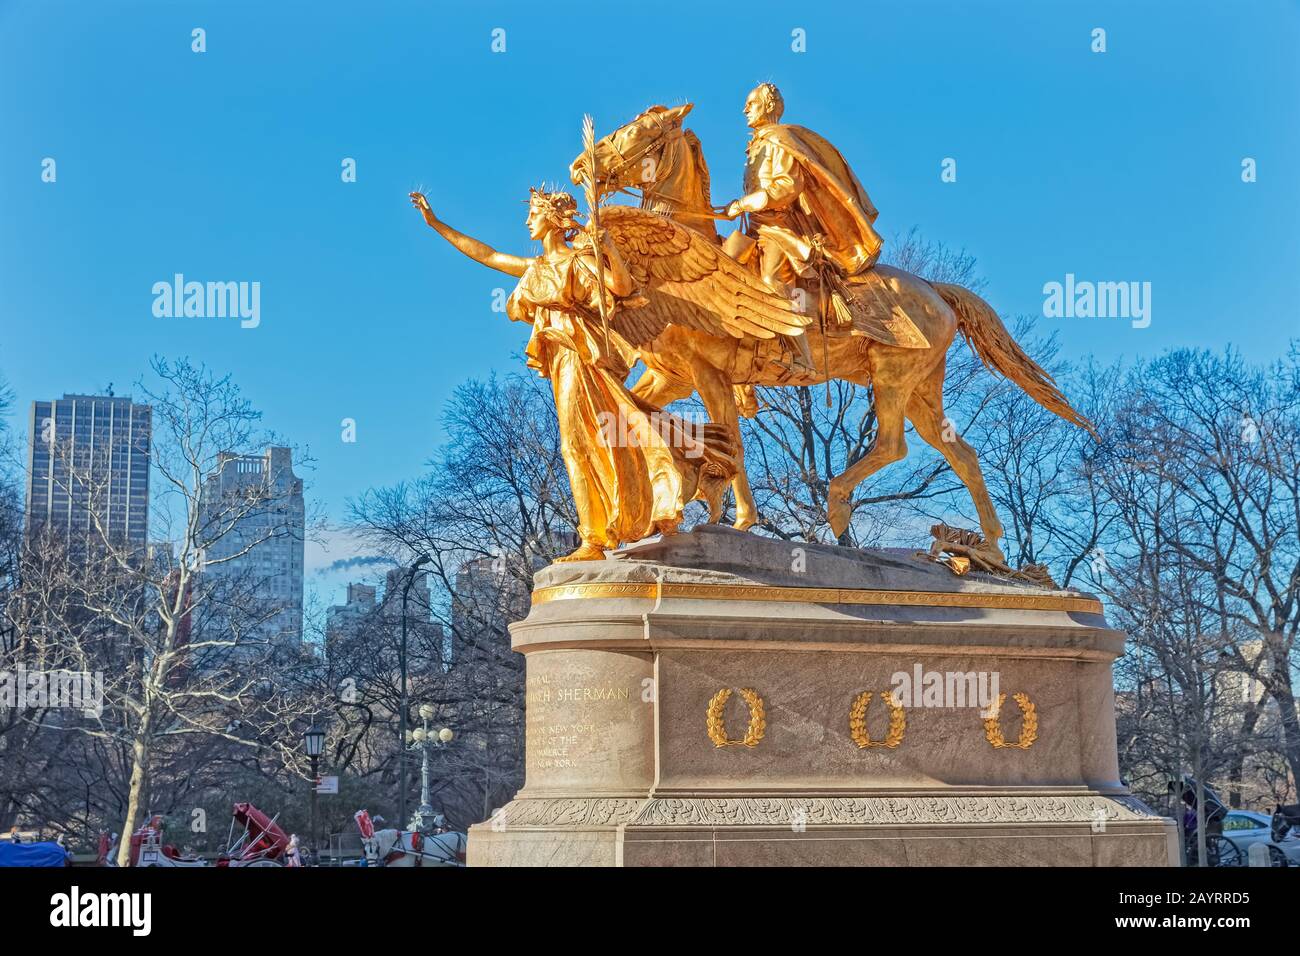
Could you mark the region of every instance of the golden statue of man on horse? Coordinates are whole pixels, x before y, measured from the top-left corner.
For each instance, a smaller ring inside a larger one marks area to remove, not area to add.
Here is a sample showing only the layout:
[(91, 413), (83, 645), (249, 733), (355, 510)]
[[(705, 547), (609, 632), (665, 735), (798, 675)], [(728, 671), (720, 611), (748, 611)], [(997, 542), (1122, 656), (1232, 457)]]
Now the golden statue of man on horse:
[[(943, 386), (947, 352), (959, 330), (988, 367), (1014, 381), (1041, 405), (1081, 427), (1090, 428), (1045, 373), (1014, 341), (991, 306), (969, 290), (878, 264), (882, 242), (874, 227), (877, 211), (847, 161), (825, 138), (800, 126), (781, 124), (784, 103), (778, 88), (766, 82), (749, 93), (744, 114), (752, 132), (744, 178), (744, 195), (720, 207), (712, 205), (709, 172), (699, 138), (682, 124), (692, 106), (653, 106), (597, 142), (589, 122), (569, 176), (587, 194), (587, 223), (580, 223), (576, 201), (566, 193), (533, 190), (526, 224), (543, 253), (531, 259), (502, 253), (440, 222), (421, 193), (410, 196), (428, 224), (469, 257), (521, 280), (510, 300), (509, 316), (532, 325), (528, 363), (553, 383), (563, 454), (579, 516), (581, 546), (568, 560), (601, 559), (606, 549), (652, 534), (677, 531), (686, 502), (700, 497), (718, 521), (727, 484), (735, 491), (736, 528), (749, 528), (759, 519), (745, 473), (738, 416), (756, 414), (753, 386), (808, 385), (839, 379), (873, 387), (878, 429), (867, 453), (830, 482), (828, 519), (833, 534), (841, 535), (852, 517), (851, 493), (867, 476), (906, 456), (905, 425), (942, 454), (970, 492), (981, 526), (983, 544), (963, 544), (982, 569), (1011, 572), (997, 544), (1003, 533), (972, 446), (944, 427)], [(697, 426), (665, 411), (672, 401), (699, 394), (711, 423)], [(639, 206), (604, 204), (617, 191), (639, 196)], [(724, 242), (715, 223), (739, 218), (742, 225)], [(630, 388), (625, 381), (637, 359), (646, 369)]]
[[(772, 83), (762, 83), (748, 95), (743, 112), (753, 133), (748, 147), (744, 181), (745, 195), (727, 205), (727, 218), (750, 213), (762, 250), (759, 270), (767, 283), (792, 281), (794, 276), (809, 276), (814, 268), (814, 252), (818, 252), (849, 277), (874, 266), (883, 245), (873, 226), (878, 213), (846, 160), (827, 140), (803, 127), (780, 123), (784, 109), (783, 96)], [(820, 251), (813, 248), (814, 237), (820, 237)]]
[[(750, 225), (729, 237), (728, 251), (742, 259), (750, 252), (747, 240), (757, 244), (756, 266), (763, 281), (776, 293), (817, 303), (820, 318), (846, 328), (854, 326), (855, 285), (876, 262), (884, 245), (874, 226), (878, 213), (864, 188), (841, 153), (823, 137), (804, 127), (781, 123), (785, 100), (774, 84), (764, 82), (748, 94), (743, 112), (752, 132), (743, 179), (745, 195), (725, 205), (725, 214), (729, 220), (746, 215)], [(920, 348), (929, 345), (914, 324), (901, 312), (877, 318), (870, 308), (859, 309), (868, 325), (860, 331), (887, 344)]]

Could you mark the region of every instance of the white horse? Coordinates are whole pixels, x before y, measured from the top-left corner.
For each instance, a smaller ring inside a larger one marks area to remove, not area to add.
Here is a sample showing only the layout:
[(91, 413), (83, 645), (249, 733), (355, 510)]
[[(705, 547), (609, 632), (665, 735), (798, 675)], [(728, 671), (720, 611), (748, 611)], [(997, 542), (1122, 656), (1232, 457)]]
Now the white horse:
[(449, 832), (433, 835), (394, 829), (375, 830), (368, 812), (362, 809), (354, 816), (361, 834), (364, 854), (367, 866), (404, 867), (435, 866), (461, 866), (465, 863), (467, 844), (466, 834), (458, 832)]

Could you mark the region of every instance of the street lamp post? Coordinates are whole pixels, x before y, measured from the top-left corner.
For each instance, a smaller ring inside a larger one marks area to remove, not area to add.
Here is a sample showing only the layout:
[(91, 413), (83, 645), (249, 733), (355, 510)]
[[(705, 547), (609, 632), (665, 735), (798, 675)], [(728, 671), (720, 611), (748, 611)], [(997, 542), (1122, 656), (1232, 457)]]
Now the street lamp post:
[(446, 747), (454, 737), (454, 732), (449, 728), (443, 728), (435, 733), (429, 726), (429, 721), (434, 717), (434, 708), (428, 704), (424, 704), (418, 709), (423, 725), (412, 732), (410, 749), (419, 748), (422, 754), (421, 775), (421, 803), (412, 822), (412, 829), (426, 831), (436, 815), (431, 805), (430, 782), (430, 749)]
[(409, 591), (413, 584), (415, 573), (432, 559), (428, 553), (421, 553), (408, 567), (402, 594), (401, 617), (401, 639), (399, 651), (400, 695), (399, 766), (399, 797), (398, 818), (403, 824), (406, 819), (407, 795), (407, 778), (406, 755), (408, 732), (408, 713), (409, 709), (408, 690), (407, 645), (407, 604)]
[(305, 751), (311, 762), (311, 782), (309, 852), (313, 866), (318, 863), (317, 823), (318, 819), (318, 795), (317, 790), (319, 782), (318, 769), (318, 762), (324, 748), (325, 731), (314, 723), (303, 735)]

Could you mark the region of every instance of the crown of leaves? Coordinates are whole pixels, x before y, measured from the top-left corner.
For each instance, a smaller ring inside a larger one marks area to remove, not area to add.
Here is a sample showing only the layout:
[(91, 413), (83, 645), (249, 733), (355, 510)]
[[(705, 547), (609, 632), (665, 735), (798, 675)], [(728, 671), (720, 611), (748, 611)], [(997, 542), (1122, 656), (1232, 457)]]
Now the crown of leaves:
[(572, 220), (578, 215), (577, 201), (572, 195), (563, 191), (550, 191), (544, 187), (530, 187), (529, 203), (543, 211), (548, 216), (558, 221)]

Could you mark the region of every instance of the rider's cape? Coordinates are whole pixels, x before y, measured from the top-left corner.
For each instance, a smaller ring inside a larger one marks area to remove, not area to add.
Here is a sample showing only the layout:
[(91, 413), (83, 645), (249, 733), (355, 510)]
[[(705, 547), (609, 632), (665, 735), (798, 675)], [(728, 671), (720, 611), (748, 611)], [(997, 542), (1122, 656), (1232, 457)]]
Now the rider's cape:
[(791, 154), (805, 171), (805, 187), (798, 199), (799, 206), (818, 226), (823, 237), (823, 253), (847, 276), (852, 276), (873, 265), (880, 252), (883, 242), (872, 225), (878, 214), (863, 186), (839, 151), (821, 136), (801, 126), (785, 124), (771, 124), (754, 131), (755, 143), (768, 143)]
[[(820, 234), (823, 254), (842, 272), (854, 294), (852, 332), (891, 345), (906, 348), (926, 348), (930, 344), (904, 309), (904, 299), (894, 294), (894, 284), (871, 268), (880, 255), (883, 243), (873, 224), (879, 213), (843, 155), (823, 137), (804, 127), (788, 124), (770, 124), (753, 131), (753, 145), (768, 145), (787, 152), (799, 163), (804, 174), (804, 187), (796, 202)], [(809, 237), (802, 237), (801, 247)]]

